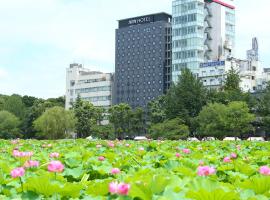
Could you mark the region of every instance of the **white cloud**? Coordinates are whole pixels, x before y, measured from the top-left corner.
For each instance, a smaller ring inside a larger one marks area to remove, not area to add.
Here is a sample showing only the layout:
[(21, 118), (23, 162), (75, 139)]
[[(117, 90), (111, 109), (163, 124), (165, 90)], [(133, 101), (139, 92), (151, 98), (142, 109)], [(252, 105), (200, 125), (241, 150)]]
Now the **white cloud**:
[(5, 69), (1, 68), (0, 69), (0, 79), (3, 79), (7, 77), (8, 75), (8, 73)]

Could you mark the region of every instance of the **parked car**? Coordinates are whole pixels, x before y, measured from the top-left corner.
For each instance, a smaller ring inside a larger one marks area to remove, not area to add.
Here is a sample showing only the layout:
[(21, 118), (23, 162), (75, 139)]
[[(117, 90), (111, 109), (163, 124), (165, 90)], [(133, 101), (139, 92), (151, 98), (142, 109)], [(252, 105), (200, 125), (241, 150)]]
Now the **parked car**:
[(200, 140), (195, 137), (191, 137), (186, 139), (188, 140), (186, 141), (198, 141)]
[(250, 137), (246, 140), (251, 141), (264, 141), (266, 140), (262, 137)]
[(145, 136), (136, 136), (134, 139), (135, 141), (139, 141), (148, 140)]
[(226, 137), (222, 140), (225, 141), (241, 141), (241, 139), (237, 137)]
[(204, 141), (213, 141), (217, 139), (213, 137), (212, 137), (205, 137), (201, 140)]

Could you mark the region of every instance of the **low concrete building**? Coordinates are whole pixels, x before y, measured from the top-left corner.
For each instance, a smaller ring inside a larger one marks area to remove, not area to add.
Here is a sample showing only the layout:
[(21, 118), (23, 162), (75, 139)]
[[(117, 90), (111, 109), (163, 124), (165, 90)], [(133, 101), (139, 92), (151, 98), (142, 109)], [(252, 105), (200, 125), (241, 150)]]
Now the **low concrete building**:
[(203, 63), (200, 64), (199, 73), (199, 77), (203, 83), (204, 86), (210, 89), (220, 89), (225, 83), (227, 74), (232, 67), (239, 75), (241, 79), (240, 88), (245, 92), (250, 92), (252, 93), (256, 91), (256, 81), (259, 76), (260, 72), (260, 66), (258, 61), (238, 60), (240, 59), (231, 58), (231, 59), (219, 61), (214, 61)]
[(259, 75), (259, 77), (256, 81), (257, 86), (257, 90), (260, 91), (265, 89), (270, 81), (270, 68), (264, 68), (263, 72)]
[(66, 104), (65, 106), (68, 110), (72, 105), (72, 103), (76, 101), (76, 98), (80, 95), (82, 99), (91, 102), (94, 106), (98, 107), (102, 107), (108, 109), (112, 104), (112, 91), (113, 77), (111, 73), (104, 73), (97, 71), (92, 71), (89, 69), (85, 68), (80, 64), (74, 64), (70, 65), (66, 72)]

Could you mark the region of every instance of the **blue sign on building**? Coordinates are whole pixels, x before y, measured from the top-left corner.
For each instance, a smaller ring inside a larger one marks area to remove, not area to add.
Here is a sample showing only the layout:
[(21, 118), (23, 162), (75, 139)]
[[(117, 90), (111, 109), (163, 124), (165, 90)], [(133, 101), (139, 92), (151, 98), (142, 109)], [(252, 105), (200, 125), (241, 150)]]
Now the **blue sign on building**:
[(211, 67), (220, 66), (224, 66), (225, 65), (225, 61), (215, 61), (211, 62), (201, 63), (200, 66), (201, 68), (206, 67), (210, 67), (213, 66)]

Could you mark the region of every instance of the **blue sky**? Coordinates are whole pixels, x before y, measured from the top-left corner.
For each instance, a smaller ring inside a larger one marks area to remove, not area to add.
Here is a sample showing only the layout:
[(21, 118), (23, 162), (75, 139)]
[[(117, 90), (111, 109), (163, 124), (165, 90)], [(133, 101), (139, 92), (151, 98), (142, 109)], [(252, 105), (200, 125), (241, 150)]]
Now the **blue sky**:
[[(0, 93), (5, 94), (11, 94), (15, 93), (23, 95), (30, 95), (44, 98), (57, 97), (65, 94), (65, 71), (69, 64), (73, 62), (79, 62), (92, 69), (110, 72), (114, 70), (114, 48), (115, 28), (117, 28), (117, 20), (119, 19), (163, 11), (171, 13), (171, 0), (0, 0)], [(256, 35), (259, 39), (260, 57), (264, 67), (270, 67), (270, 29), (269, 22), (270, 16), (269, 12), (270, 0), (236, 0), (237, 11), (236, 44), (237, 57), (245, 58), (246, 49), (250, 49), (251, 43), (251, 38)]]

